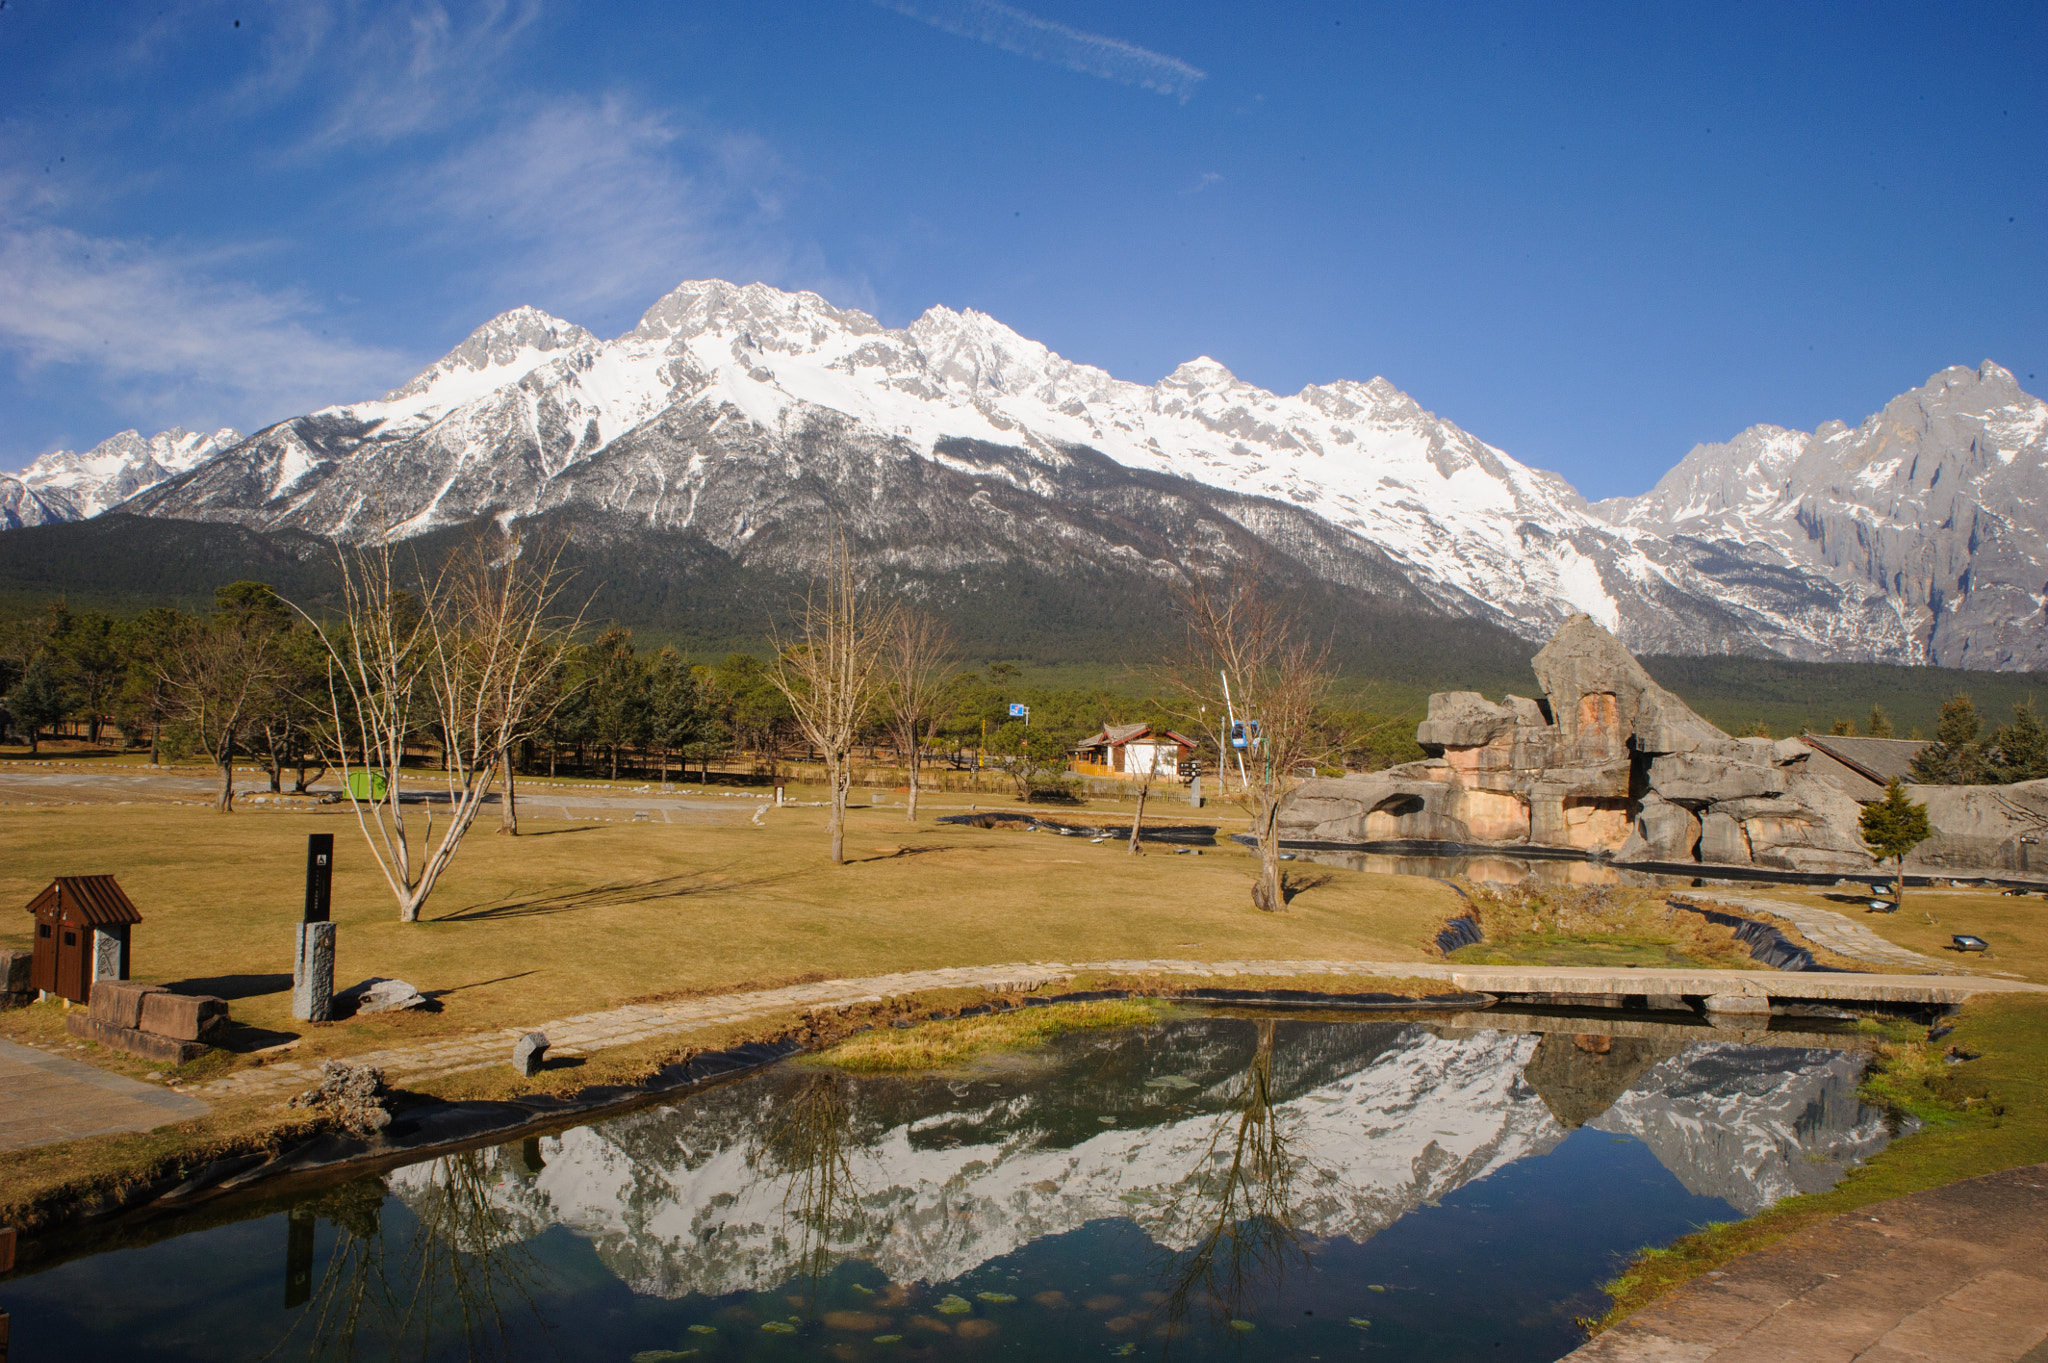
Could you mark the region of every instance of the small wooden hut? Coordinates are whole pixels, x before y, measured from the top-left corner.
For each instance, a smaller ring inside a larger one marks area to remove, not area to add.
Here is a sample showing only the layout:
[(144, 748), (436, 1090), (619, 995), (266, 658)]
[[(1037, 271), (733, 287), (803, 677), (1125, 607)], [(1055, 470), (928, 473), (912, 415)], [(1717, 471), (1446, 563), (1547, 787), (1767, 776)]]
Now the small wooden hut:
[(141, 921), (140, 912), (111, 875), (59, 876), (26, 906), (36, 921), (31, 968), (31, 989), (48, 991), (77, 1003), (88, 1003), (95, 979), (128, 979), (130, 926)]

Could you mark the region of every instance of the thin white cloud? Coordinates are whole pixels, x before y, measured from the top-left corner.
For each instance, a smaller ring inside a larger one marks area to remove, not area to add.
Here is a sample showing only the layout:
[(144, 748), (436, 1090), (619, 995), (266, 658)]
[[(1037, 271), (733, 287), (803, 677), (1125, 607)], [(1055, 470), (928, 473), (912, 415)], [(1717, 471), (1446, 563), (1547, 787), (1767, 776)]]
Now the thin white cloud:
[(415, 133), (430, 131), (489, 102), (502, 60), (540, 14), (539, 0), (488, 0), (451, 4), (433, 0), (300, 0), (264, 12), (261, 64), (229, 94), (230, 105), (248, 110), (313, 99), (319, 111), (312, 130), (295, 151), (306, 156), (358, 141), (382, 145)]
[(793, 249), (775, 226), (792, 177), (769, 145), (757, 137), (687, 123), (672, 111), (649, 110), (621, 97), (590, 98), (554, 99), (465, 147), (421, 177), (403, 208), (440, 222), (443, 235), (483, 247), (491, 280), (501, 289), (517, 288), (524, 298), (570, 315), (612, 307), (644, 308), (683, 279), (713, 276), (843, 290), (836, 296), (858, 301), (866, 290), (851, 281), (830, 278), (813, 250)]
[(1182, 60), (1106, 36), (1084, 32), (992, 0), (874, 0), (878, 5), (956, 35), (991, 45), (1008, 52), (1100, 78), (1165, 94), (1186, 103), (1207, 74)]
[(0, 222), (0, 344), (26, 372), (57, 365), (80, 365), (95, 374), (119, 420), (193, 426), (231, 424), (247, 429), (340, 400), (383, 392), (417, 367), (399, 353), (320, 333), (318, 307), (296, 292), (265, 289), (214, 274), (227, 258), (168, 250), (144, 243), (91, 237), (58, 226)]

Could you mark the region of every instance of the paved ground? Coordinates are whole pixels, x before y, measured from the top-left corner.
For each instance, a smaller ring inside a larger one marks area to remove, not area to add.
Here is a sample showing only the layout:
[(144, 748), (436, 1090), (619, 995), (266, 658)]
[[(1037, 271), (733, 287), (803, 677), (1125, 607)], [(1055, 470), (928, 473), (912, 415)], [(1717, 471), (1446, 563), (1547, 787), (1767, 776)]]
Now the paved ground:
[(1695, 897), (1773, 915), (1788, 921), (1808, 940), (1843, 956), (1872, 963), (1935, 973), (1970, 973), (1959, 964), (1937, 960), (1890, 942), (1845, 915), (1810, 904), (1763, 895), (1734, 892), (1718, 887), (1698, 891)]
[(89, 1065), (0, 1040), (0, 1153), (97, 1134), (147, 1131), (168, 1123), (205, 1114), (208, 1104), (196, 1098), (104, 1072)]
[(2048, 1165), (2035, 1165), (1888, 1201), (1831, 1219), (1677, 1290), (1571, 1354), (1566, 1363), (2005, 1363), (2048, 1359)]
[[(944, 988), (1031, 988), (1088, 973), (1193, 977), (1280, 977), (1430, 978), (1458, 990), (1593, 995), (1639, 993), (1696, 994), (1747, 993), (1854, 1000), (1905, 999), (1955, 1003), (1975, 992), (2036, 991), (2043, 987), (2000, 980), (1960, 980), (1898, 975), (1795, 975), (1758, 971), (1660, 970), (1447, 965), (1442, 963), (1317, 960), (1204, 961), (1148, 959), (1070, 963), (1035, 962), (896, 973), (590, 1012), (527, 1026), (350, 1056), (351, 1061), (380, 1067), (393, 1081), (406, 1082), (509, 1062), (513, 1044), (529, 1030), (547, 1034), (554, 1054), (574, 1055), (798, 1009), (839, 1006)], [(312, 1086), (319, 1063), (280, 1059), (259, 1068), (237, 1071), (197, 1090), (208, 1097), (286, 1094)]]

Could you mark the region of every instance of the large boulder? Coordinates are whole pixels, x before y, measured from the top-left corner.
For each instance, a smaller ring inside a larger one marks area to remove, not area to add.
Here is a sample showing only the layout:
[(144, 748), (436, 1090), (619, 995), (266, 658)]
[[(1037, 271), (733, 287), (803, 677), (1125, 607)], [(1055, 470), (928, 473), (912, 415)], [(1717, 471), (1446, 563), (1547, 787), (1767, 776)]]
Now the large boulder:
[(1616, 854), (1619, 859), (1682, 862), (1695, 860), (1701, 836), (1701, 821), (1687, 808), (1673, 803), (1652, 792), (1644, 796), (1630, 838)]
[(1727, 735), (1690, 710), (1680, 699), (1657, 684), (1612, 634), (1584, 614), (1571, 617), (1532, 661), (1532, 668), (1542, 684), (1561, 740), (1575, 751), (1576, 761), (1613, 760), (1633, 738), (1637, 752), (1688, 752), (1701, 745), (1725, 741)]
[(1441, 764), (1417, 764), (1368, 775), (1308, 780), (1282, 800), (1279, 829), (1283, 838), (1345, 843), (1397, 840), (1472, 842), (1474, 833), (1458, 815), (1463, 788), (1449, 782)]
[(1908, 861), (1930, 867), (2008, 871), (2048, 877), (2048, 779), (2003, 786), (1911, 786), (1908, 793), (1926, 806), (1935, 833), (1911, 853)]
[(1667, 800), (1704, 805), (1722, 801), (1784, 794), (1788, 775), (1777, 767), (1698, 752), (1661, 754), (1650, 763), (1649, 787)]
[(1517, 712), (1506, 705), (1495, 705), (1476, 692), (1433, 693), (1429, 698), (1427, 718), (1417, 727), (1416, 742), (1427, 750), (1440, 751), (1447, 747), (1480, 747), (1492, 743), (1495, 739), (1512, 733), (1518, 722)]

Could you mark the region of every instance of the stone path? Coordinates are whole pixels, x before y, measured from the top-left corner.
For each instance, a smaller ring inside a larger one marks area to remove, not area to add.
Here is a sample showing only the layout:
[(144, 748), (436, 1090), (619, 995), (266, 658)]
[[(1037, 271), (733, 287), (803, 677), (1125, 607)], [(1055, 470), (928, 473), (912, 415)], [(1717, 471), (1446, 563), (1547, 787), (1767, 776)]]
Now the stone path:
[(1699, 892), (1696, 897), (1769, 914), (1789, 922), (1810, 941), (1844, 957), (1917, 971), (1947, 974), (1971, 973), (1961, 965), (1932, 958), (1891, 942), (1843, 914), (1802, 902), (1729, 892), (1717, 887)]
[(2034, 1165), (1876, 1204), (1829, 1220), (1680, 1288), (1569, 1355), (1566, 1363), (1909, 1363), (2029, 1363), (2048, 1358), (2048, 1165)]
[(0, 1153), (112, 1132), (141, 1132), (206, 1113), (208, 1104), (198, 1099), (102, 1071), (89, 1065), (9, 1042), (0, 1041)]
[[(1458, 990), (1591, 996), (1634, 994), (1703, 995), (1751, 993), (1777, 997), (1957, 1002), (1975, 992), (2036, 991), (2044, 987), (2003, 980), (1936, 981), (1923, 975), (1784, 974), (1779, 972), (1565, 967), (1471, 966), (1412, 961), (1139, 959), (1075, 963), (1033, 962), (907, 972), (616, 1008), (413, 1046), (351, 1055), (350, 1062), (377, 1066), (396, 1082), (415, 1081), (509, 1062), (513, 1044), (529, 1030), (549, 1036), (552, 1054), (575, 1055), (799, 1009), (843, 1006), (940, 988), (1029, 989), (1062, 981), (1084, 972), (1120, 975), (1167, 975), (1192, 978), (1269, 977), (1428, 978)], [(208, 1097), (283, 1096), (312, 1086), (320, 1063), (280, 1058), (260, 1067), (237, 1071), (197, 1090)]]

